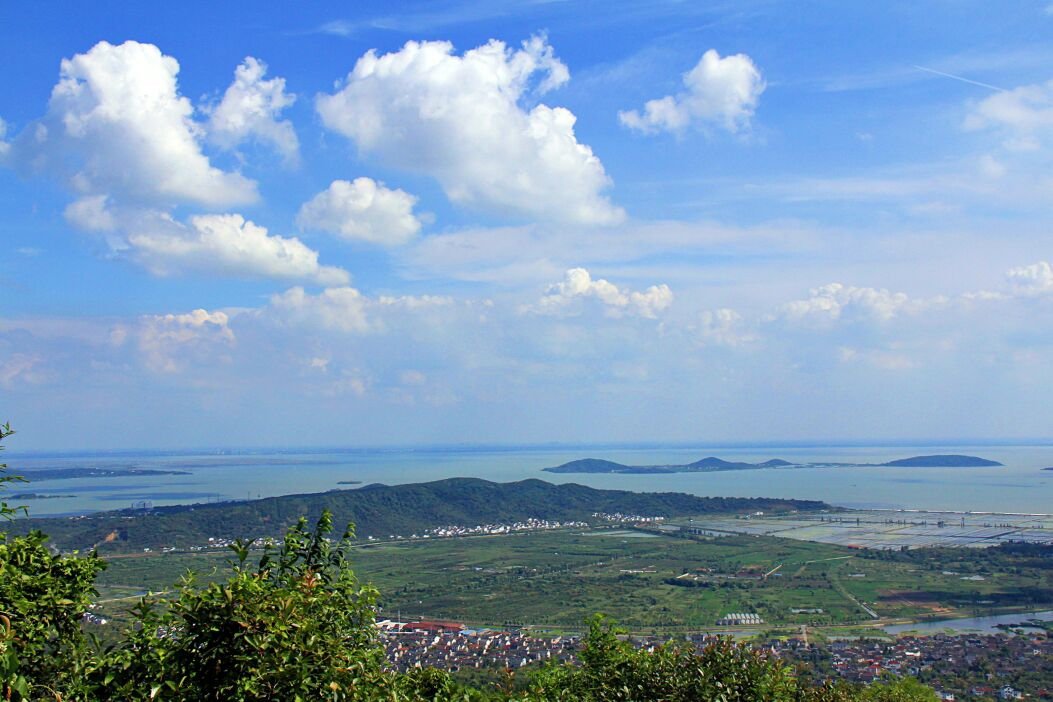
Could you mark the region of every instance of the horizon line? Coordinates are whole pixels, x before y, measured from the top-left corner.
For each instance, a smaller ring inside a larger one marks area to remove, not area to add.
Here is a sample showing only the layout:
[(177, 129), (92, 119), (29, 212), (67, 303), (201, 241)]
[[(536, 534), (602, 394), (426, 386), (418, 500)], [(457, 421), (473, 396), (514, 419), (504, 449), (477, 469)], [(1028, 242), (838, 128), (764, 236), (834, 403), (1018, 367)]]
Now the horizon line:
[(1003, 437), (989, 438), (939, 438), (754, 440), (716, 441), (711, 440), (693, 441), (687, 440), (667, 441), (655, 440), (627, 441), (559, 441), (518, 443), (492, 442), (469, 442), (386, 444), (246, 445), (170, 447), (145, 447), (18, 449), (8, 446), (4, 447), (7, 456), (26, 455), (55, 456), (162, 454), (171, 455), (279, 453), (301, 454), (306, 453), (392, 451), (536, 451), (570, 449), (698, 449), (855, 448), (974, 447), (989, 446), (1036, 447), (1053, 446), (1053, 438), (1042, 437), (1009, 438)]

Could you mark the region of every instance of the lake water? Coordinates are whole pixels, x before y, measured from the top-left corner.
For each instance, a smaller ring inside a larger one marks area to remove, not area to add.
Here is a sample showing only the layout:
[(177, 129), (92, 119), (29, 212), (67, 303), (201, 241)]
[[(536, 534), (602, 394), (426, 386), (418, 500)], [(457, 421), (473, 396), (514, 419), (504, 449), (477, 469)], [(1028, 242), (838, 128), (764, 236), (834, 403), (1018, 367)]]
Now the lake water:
[[(1045, 622), (1053, 621), (1053, 610), (1029, 613), (986, 616), (915, 623), (882, 627), (884, 631), (895, 635), (912, 632), (927, 635), (950, 631), (958, 633), (974, 632), (987, 633), (997, 633), (1002, 631), (998, 626), (1011, 626), (1025, 623), (1030, 620), (1035, 620)], [(1026, 626), (1018, 627), (1028, 631), (1041, 631), (1036, 627), (1030, 627)]]
[[(76, 496), (23, 502), (34, 515), (43, 516), (122, 508), (150, 500), (154, 506), (315, 492), (355, 486), (339, 485), (340, 481), (399, 484), (467, 475), (502, 482), (534, 477), (557, 483), (575, 482), (595, 487), (645, 491), (678, 491), (707, 496), (775, 497), (823, 500), (844, 507), (893, 508), (1042, 513), (1053, 512), (1053, 471), (1040, 470), (1053, 464), (1053, 446), (998, 446), (853, 447), (661, 448), (577, 448), (573, 447), (366, 449), (277, 452), (220, 451), (188, 453), (43, 454), (4, 452), (12, 473), (24, 472), (29, 478), (36, 469), (88, 467), (160, 469), (186, 471), (187, 475), (135, 476), (38, 481), (13, 486), (10, 492)], [(638, 465), (687, 463), (711, 455), (735, 461), (758, 462), (777, 457), (794, 462), (879, 463), (907, 456), (956, 452), (1004, 462), (1004, 468), (965, 468), (818, 467), (665, 475), (551, 474), (540, 469), (580, 458), (593, 457)]]

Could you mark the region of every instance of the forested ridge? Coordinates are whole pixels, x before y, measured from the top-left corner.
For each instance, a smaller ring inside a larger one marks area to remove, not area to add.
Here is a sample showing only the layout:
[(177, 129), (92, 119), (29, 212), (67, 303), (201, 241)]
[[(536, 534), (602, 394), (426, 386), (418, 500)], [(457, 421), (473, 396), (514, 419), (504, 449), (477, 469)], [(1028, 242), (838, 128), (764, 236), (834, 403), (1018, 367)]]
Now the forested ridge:
[(532, 518), (562, 521), (589, 521), (596, 512), (668, 517), (710, 513), (789, 510), (812, 511), (831, 508), (820, 501), (756, 498), (699, 497), (682, 493), (640, 493), (617, 490), (601, 490), (577, 484), (557, 485), (535, 479), (501, 484), (475, 478), (453, 478), (431, 482), (391, 486), (376, 484), (356, 489), (266, 498), (251, 501), (160, 507), (147, 511), (123, 510), (80, 517), (20, 520), (12, 527), (21, 534), (33, 529), (46, 530), (59, 548), (85, 550), (102, 543), (110, 550), (195, 546), (207, 543), (208, 538), (245, 538), (278, 537), (301, 516), (317, 517), (324, 509), (332, 513), (337, 523), (356, 523), (359, 538), (405, 536), (446, 525), (468, 526), (511, 523)]

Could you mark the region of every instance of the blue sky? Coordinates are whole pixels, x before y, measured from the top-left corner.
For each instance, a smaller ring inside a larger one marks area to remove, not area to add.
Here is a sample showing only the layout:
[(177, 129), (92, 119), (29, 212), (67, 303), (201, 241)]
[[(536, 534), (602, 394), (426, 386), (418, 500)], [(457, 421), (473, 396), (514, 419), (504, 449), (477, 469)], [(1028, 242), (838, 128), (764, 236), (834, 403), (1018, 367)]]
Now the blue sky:
[(1047, 2), (741, 3), (586, 2), (211, 4), (129, 7), (127, 3), (6, 3), (0, 11), (0, 413), (20, 430), (19, 449), (250, 445), (585, 442), (1048, 437), (1053, 411), (1053, 236), (1053, 6)]

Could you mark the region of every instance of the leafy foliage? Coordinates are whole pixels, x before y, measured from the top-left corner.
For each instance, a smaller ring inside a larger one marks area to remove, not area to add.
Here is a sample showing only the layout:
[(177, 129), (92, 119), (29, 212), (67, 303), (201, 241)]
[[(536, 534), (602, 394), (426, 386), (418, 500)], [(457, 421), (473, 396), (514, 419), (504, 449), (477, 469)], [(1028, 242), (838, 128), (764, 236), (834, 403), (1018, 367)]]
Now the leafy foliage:
[[(37, 530), (27, 536), (12, 538), (0, 533), (0, 691), (4, 699), (23, 699), (74, 697), (83, 692), (84, 675), (92, 660), (91, 648), (82, 633), (79, 621), (96, 593), (94, 589), (95, 578), (106, 564), (94, 554), (86, 558), (57, 555), (48, 548), (46, 536)], [(0, 501), (0, 514), (9, 518), (19, 511)], [(0, 430), (0, 441), (13, 433), (6, 423)], [(13, 480), (11, 476), (0, 476), (0, 489)], [(7, 465), (0, 465), (1, 472)]]
[(44, 693), (68, 693), (81, 687), (81, 677), (92, 659), (91, 649), (80, 628), (80, 619), (96, 594), (93, 582), (105, 563), (94, 554), (86, 558), (56, 555), (47, 546), (47, 537), (39, 531), (27, 536), (0, 540), (0, 624), (4, 625), (0, 637), (0, 681), (23, 697), (32, 698)]
[(359, 584), (348, 565), (347, 554), (352, 535), (349, 530), (335, 545), (327, 538), (332, 529), (332, 516), (326, 511), (312, 532), (303, 518), (289, 531), (280, 547), (268, 547), (255, 566), (248, 565), (249, 545), (240, 541), (235, 547), (234, 573), (227, 582), (199, 588), (189, 574), (181, 583), (177, 597), (166, 607), (144, 600), (134, 612), (139, 623), (101, 669), (101, 684), (109, 695), (129, 700), (261, 700), (372, 699), (373, 690), (388, 686), (380, 648), (376, 644), (374, 625), (376, 590)]
[[(7, 463), (0, 463), (0, 491), (5, 490), (10, 483), (21, 482), (26, 482), (22, 476), (7, 475)], [(0, 518), (11, 519), (19, 513), (27, 514), (26, 507), (10, 507), (6, 501), (0, 499)], [(15, 433), (11, 430), (9, 423), (0, 425), (0, 442), (10, 436)], [(4, 446), (0, 443), (0, 451), (4, 450)]]

